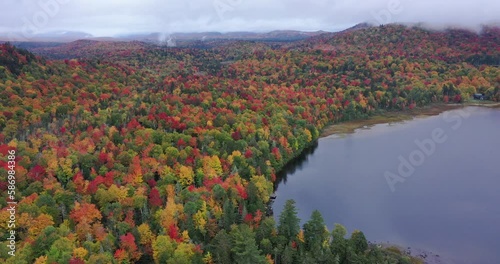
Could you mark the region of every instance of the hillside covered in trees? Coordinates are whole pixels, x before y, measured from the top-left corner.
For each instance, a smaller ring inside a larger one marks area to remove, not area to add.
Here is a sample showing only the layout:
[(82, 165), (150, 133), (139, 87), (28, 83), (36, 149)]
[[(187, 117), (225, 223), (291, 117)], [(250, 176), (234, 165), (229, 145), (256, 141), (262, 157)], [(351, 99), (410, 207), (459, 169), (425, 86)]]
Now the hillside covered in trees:
[[(0, 260), (6, 263), (359, 263), (413, 263), (415, 259), (370, 245), (361, 231), (353, 231), (351, 235), (339, 224), (329, 232), (319, 212), (315, 212), (302, 228), (293, 201), (289, 201), (276, 222), (267, 207), (277, 174), (284, 166), (317, 140), (323, 127), (342, 121), (365, 118), (384, 111), (409, 110), (434, 103), (462, 103), (476, 93), (483, 93), (496, 102), (500, 100), (500, 29), (486, 28), (479, 34), (458, 30), (440, 32), (392, 25), (365, 28), (333, 35), (325, 34), (294, 43), (268, 43), (229, 41), (208, 49), (189, 47), (170, 48), (137, 42), (105, 42), (83, 41), (32, 49), (35, 54), (8, 44), (0, 44), (0, 203), (0, 235), (4, 244), (0, 248)], [(12, 200), (7, 194), (9, 150), (16, 150), (17, 251), (15, 257), (11, 257), (6, 246), (9, 237), (7, 202)]]

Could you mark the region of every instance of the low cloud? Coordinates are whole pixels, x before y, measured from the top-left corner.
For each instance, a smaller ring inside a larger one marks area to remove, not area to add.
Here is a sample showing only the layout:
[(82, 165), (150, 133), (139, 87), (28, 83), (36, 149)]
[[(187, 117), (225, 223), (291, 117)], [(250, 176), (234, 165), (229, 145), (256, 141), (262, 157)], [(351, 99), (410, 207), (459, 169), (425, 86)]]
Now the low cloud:
[[(62, 30), (84, 31), (97, 36), (107, 36), (120, 34), (157, 31), (162, 32), (239, 31), (267, 31), (281, 29), (291, 29), (312, 31), (317, 30), (336, 31), (362, 22), (381, 23), (413, 23), (424, 22), (431, 25), (440, 26), (452, 25), (472, 28), (484, 24), (499, 23), (500, 2), (488, 0), (419, 0), (312, 0), (308, 1), (296, 0), (181, 0), (169, 1), (153, 0), (6, 0), (2, 0), (0, 6), (3, 14), (0, 18), (0, 31), (21, 31), (28, 21), (38, 19), (43, 22), (43, 26), (36, 29), (42, 32)], [(48, 20), (42, 21), (39, 12), (46, 12), (47, 6), (53, 8)], [(54, 3), (59, 4), (56, 9)]]

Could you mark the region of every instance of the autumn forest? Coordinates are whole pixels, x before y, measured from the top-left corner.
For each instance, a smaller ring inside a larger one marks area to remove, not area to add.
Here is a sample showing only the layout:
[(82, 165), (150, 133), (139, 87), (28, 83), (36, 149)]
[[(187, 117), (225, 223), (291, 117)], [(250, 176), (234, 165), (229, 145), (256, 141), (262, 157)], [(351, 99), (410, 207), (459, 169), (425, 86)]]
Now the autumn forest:
[[(418, 259), (370, 243), (360, 230), (347, 230), (339, 223), (330, 231), (318, 210), (302, 226), (293, 200), (288, 201), (281, 215), (273, 215), (268, 206), (281, 169), (314, 143), (326, 126), (392, 111), (409, 111), (433, 104), (457, 104), (469, 101), (473, 94), (482, 93), (493, 101), (500, 101), (500, 28), (485, 27), (478, 33), (457, 29), (438, 31), (398, 25), (387, 25), (324, 34), (293, 42), (231, 41), (198, 41), (174, 48), (136, 41), (116, 42), (83, 40), (57, 45), (32, 44), (22, 48), (16, 43), (0, 43), (0, 207), (7, 208), (10, 200), (17, 201), (16, 256), (8, 255), (9, 211), (4, 209), (0, 213), (0, 262), (17, 264), (46, 263), (280, 263), (420, 263)], [(8, 195), (9, 155), (15, 149), (16, 190), (13, 198)]]

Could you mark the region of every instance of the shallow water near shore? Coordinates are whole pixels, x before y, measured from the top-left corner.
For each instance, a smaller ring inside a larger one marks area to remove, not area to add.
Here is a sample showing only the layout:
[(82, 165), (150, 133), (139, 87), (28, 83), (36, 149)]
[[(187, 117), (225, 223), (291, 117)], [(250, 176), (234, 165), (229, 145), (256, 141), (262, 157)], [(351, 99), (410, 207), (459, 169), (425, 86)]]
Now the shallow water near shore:
[(296, 200), (299, 216), (305, 223), (315, 208), (321, 212), (330, 230), (335, 222), (344, 224), (349, 231), (362, 230), (370, 241), (386, 242), (439, 255), (443, 261), (435, 263), (500, 263), (500, 224), (500, 207), (498, 203), (500, 197), (500, 109), (473, 107), (469, 107), (445, 112), (435, 116), (418, 118), (398, 123), (375, 125), (368, 129), (359, 129), (351, 134), (321, 138), (317, 146), (289, 167), (282, 175), (282, 181), (276, 189), (277, 198), (273, 206), (277, 220), (286, 200), (292, 199)]

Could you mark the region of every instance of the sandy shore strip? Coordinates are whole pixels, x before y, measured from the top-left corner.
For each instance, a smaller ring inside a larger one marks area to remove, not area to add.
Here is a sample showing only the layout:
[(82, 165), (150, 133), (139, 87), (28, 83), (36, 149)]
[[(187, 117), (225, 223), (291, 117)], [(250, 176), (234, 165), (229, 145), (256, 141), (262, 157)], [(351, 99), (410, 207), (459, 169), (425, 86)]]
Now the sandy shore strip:
[(475, 101), (462, 104), (436, 104), (411, 110), (399, 111), (388, 111), (384, 113), (373, 116), (367, 119), (356, 120), (343, 122), (331, 125), (324, 128), (320, 136), (321, 137), (325, 137), (336, 134), (340, 135), (353, 133), (357, 129), (364, 128), (368, 128), (378, 124), (393, 123), (398, 123), (414, 119), (414, 118), (438, 115), (446, 111), (473, 106), (495, 108), (500, 108), (500, 103), (494, 102), (484, 102)]
[(378, 245), (383, 248), (390, 251), (394, 251), (396, 253), (401, 253), (399, 254), (410, 256), (420, 260), (424, 264), (454, 264), (453, 261), (443, 256), (438, 253), (421, 249), (408, 247), (407, 248), (387, 242), (382, 243), (372, 242), (372, 244)]

